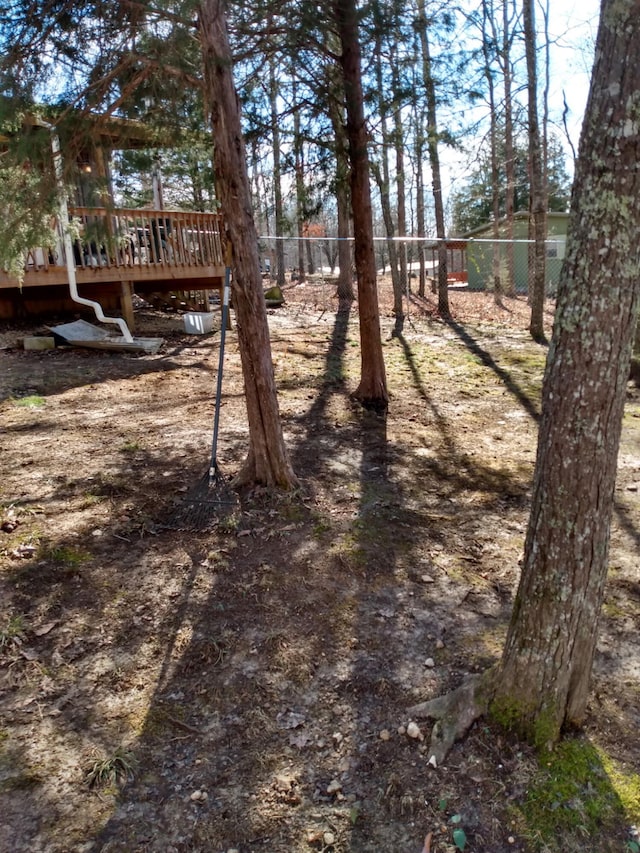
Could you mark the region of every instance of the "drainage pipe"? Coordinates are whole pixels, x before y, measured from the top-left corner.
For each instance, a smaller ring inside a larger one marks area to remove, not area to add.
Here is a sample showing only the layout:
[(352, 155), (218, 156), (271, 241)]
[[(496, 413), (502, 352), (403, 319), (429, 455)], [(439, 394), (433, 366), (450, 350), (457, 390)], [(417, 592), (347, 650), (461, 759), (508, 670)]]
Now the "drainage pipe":
[(51, 145), (56, 183), (59, 195), (59, 217), (69, 282), (70, 296), (76, 303), (91, 307), (99, 321), (118, 325), (124, 339), (127, 343), (132, 343), (134, 339), (124, 319), (105, 316), (101, 305), (97, 302), (80, 296), (78, 292), (73, 247), (69, 230), (69, 215), (65, 188), (62, 157), (59, 138), (54, 126), (48, 123), (43, 122), (51, 132)]

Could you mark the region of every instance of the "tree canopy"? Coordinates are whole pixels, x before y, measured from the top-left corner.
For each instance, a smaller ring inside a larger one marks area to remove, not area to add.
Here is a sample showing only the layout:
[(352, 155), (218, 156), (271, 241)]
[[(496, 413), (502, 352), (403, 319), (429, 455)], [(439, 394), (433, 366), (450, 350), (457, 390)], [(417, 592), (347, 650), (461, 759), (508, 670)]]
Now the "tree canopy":
[[(486, 143), (480, 149), (476, 164), (464, 186), (452, 195), (452, 234), (461, 235), (490, 222), (493, 217), (491, 198), (491, 165)], [(552, 135), (549, 140), (547, 166), (548, 210), (554, 212), (568, 212), (571, 194), (571, 180), (567, 171), (565, 155), (557, 135)], [(526, 140), (519, 136), (515, 141), (513, 154), (515, 179), (514, 192), (514, 212), (526, 211), (528, 207), (530, 185), (528, 169), (528, 160)], [(499, 196), (500, 204), (499, 213), (501, 218), (506, 215), (506, 184), (501, 183)], [(504, 146), (500, 146), (499, 153), (503, 165), (505, 156)]]
[[(436, 237), (436, 200), (442, 194), (449, 233), (471, 228), (490, 212), (491, 198), (486, 179), (487, 153), (467, 184), (447, 206), (447, 183), (432, 196), (434, 150), (427, 145), (476, 148), (488, 120), (487, 62), (496, 90), (500, 114), (505, 108), (499, 74), (504, 64), (501, 37), (510, 43), (514, 111), (522, 113), (524, 70), (521, 23), (508, 2), (492, 4), (493, 40), (483, 58), (474, 6), (447, 8), (420, 0), (403, 6), (375, 1), (359, 7), (360, 36), (363, 47), (363, 92), (370, 151), (375, 168), (388, 168), (389, 237), (401, 237), (405, 233)], [(15, 106), (44, 102), (59, 114), (89, 111), (129, 116), (158, 126), (169, 139), (173, 128), (200, 133), (206, 129), (206, 109), (202, 95), (202, 65), (199, 51), (196, 6), (188, 2), (151, 3), (122, 0), (83, 4), (22, 1), (0, 4), (0, 90)], [(261, 234), (281, 232), (300, 236), (306, 221), (325, 224), (335, 231), (339, 188), (346, 186), (336, 122), (345, 102), (338, 83), (340, 47), (329, 4), (257, 1), (227, 8), (236, 87), (241, 97), (254, 205)], [(175, 158), (163, 154), (167, 172), (188, 176), (196, 205), (211, 201), (198, 185), (211, 179), (207, 157), (192, 157), (189, 145), (186, 153)], [(568, 181), (560, 136), (550, 133), (548, 150), (549, 208), (565, 205)], [(529, 186), (526, 151), (519, 141), (514, 159), (517, 172), (515, 210), (524, 209)], [(377, 223), (382, 199), (373, 193), (373, 215)], [(122, 176), (133, 175), (132, 158), (124, 158)], [(135, 202), (144, 198), (135, 187), (125, 196)], [(282, 191), (281, 208), (276, 215), (273, 195)], [(274, 69), (275, 76), (268, 86), (264, 68)], [(273, 145), (276, 132), (280, 140), (276, 160)], [(433, 102), (428, 112), (428, 91), (433, 84)], [(383, 111), (392, 123), (385, 131)], [(430, 55), (425, 74), (425, 43)], [(503, 193), (508, 179), (501, 168)]]

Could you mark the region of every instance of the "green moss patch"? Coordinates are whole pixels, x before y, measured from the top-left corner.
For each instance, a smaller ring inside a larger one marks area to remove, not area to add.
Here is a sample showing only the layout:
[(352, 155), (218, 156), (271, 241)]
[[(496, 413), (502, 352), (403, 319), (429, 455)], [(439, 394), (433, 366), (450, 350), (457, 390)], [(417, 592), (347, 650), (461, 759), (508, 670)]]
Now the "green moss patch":
[(640, 822), (640, 775), (622, 769), (602, 751), (583, 739), (570, 739), (560, 743), (554, 752), (540, 759), (540, 767), (528, 788), (526, 798), (517, 808), (524, 821), (523, 833), (531, 839), (535, 850), (566, 852), (575, 849), (588, 849), (575, 847), (577, 839), (605, 838), (608, 830), (619, 832), (621, 826)]

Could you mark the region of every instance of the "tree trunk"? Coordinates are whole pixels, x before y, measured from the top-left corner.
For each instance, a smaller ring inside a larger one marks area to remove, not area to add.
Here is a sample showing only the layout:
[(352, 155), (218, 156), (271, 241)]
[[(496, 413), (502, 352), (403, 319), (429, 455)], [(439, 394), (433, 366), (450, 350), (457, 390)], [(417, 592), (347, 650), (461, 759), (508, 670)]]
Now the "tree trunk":
[(275, 241), (276, 269), (275, 275), (278, 286), (283, 287), (285, 282), (284, 242), (282, 238), (284, 234), (284, 212), (281, 177), (281, 152), (279, 119), (277, 107), (278, 89), (273, 58), (269, 58), (269, 95), (272, 138), (273, 175), (274, 191)]
[(544, 189), (544, 167), (542, 157), (542, 144), (539, 124), (537, 100), (538, 88), (537, 81), (536, 36), (534, 18), (534, 0), (523, 0), (523, 19), (527, 68), (529, 163), (530, 179), (530, 212), (531, 234), (533, 241), (530, 256), (532, 262), (529, 266), (531, 318), (529, 330), (534, 340), (543, 342), (545, 338), (543, 322), (544, 310), (546, 266), (546, 197)]
[(491, 176), (492, 214), (492, 232), (494, 240), (492, 255), (492, 272), (493, 278), (494, 300), (497, 305), (502, 305), (501, 257), (500, 230), (500, 188), (497, 143), (497, 117), (492, 62), (492, 52), (496, 47), (495, 32), (492, 28), (491, 17), (493, 10), (488, 8), (487, 1), (483, 0), (482, 5), (484, 70), (488, 88), (490, 115), (490, 154)]
[(284, 443), (277, 399), (265, 303), (262, 289), (257, 234), (253, 216), (244, 142), (241, 129), (239, 104), (233, 81), (231, 53), (228, 41), (223, 0), (202, 0), (199, 10), (199, 31), (203, 60), (205, 97), (211, 116), (214, 145), (214, 163), (218, 196), (227, 225), (227, 235), (233, 251), (233, 295), (245, 389), (249, 429), (249, 449), (247, 458), (236, 479), (237, 484), (254, 482), (291, 488), (296, 482)]
[[(425, 138), (425, 124), (424, 107), (419, 85), (419, 70), (416, 66), (413, 73), (413, 84), (412, 106), (415, 128), (413, 141), (414, 149), (414, 165), (416, 225), (416, 232), (419, 239), (417, 243), (418, 277), (418, 296), (424, 299), (426, 288), (426, 249), (424, 239), (426, 235), (426, 219), (424, 173), (423, 169)], [(420, 47), (419, 35), (417, 31), (418, 27), (414, 27), (413, 48), (415, 55), (419, 55)]]
[[(404, 142), (405, 132), (403, 126), (402, 112), (400, 105), (403, 99), (402, 88), (398, 68), (397, 50), (394, 43), (391, 52), (391, 61), (393, 90), (392, 92), (396, 106), (393, 113), (394, 133), (394, 144), (396, 156), (397, 225), (397, 232), (399, 240), (398, 247), (400, 304), (399, 309), (396, 305), (394, 310), (398, 310), (403, 321), (402, 296), (409, 291), (407, 248), (406, 204)], [(396, 325), (396, 333), (402, 333), (402, 322), (400, 326)]]
[[(295, 110), (294, 115), (294, 148), (295, 170), (296, 204), (296, 212), (298, 243), (297, 247), (298, 255), (298, 282), (305, 281), (304, 231), (305, 217), (305, 195), (304, 170), (303, 143), (300, 126), (300, 110)], [(297, 94), (294, 77), (293, 84), (293, 97), (295, 102)]]
[(352, 253), (350, 237), (350, 209), (349, 188), (344, 179), (337, 184), (336, 190), (338, 235), (338, 261), (339, 271), (337, 289), (337, 293), (340, 307), (350, 306), (355, 298), (353, 287), (352, 262)]
[[(337, 289), (340, 310), (350, 307), (355, 298), (353, 288), (352, 265), (352, 255), (350, 239), (350, 202), (349, 189), (350, 175), (348, 159), (348, 144), (343, 117), (343, 109), (336, 98), (330, 96), (330, 116), (335, 137), (336, 171), (335, 181), (338, 235), (338, 263), (339, 271)], [(332, 85), (332, 91), (337, 87)]]
[(418, 0), (420, 38), (422, 53), (423, 77), (427, 106), (427, 143), (432, 176), (434, 207), (438, 245), (438, 312), (444, 319), (449, 317), (447, 254), (443, 196), (438, 146), (437, 113), (437, 103), (435, 83), (432, 74), (432, 66), (428, 33), (428, 26), (425, 8), (425, 0)]
[(509, 9), (512, 4), (512, 0), (503, 0), (503, 21), (502, 68), (504, 92), (504, 104), (505, 162), (506, 185), (505, 198), (506, 279), (504, 283), (504, 293), (511, 298), (516, 296), (515, 279), (514, 213), (515, 203), (515, 164), (513, 118), (511, 46), (512, 42), (511, 21), (516, 19), (515, 8), (513, 16), (509, 16)]
[[(252, 142), (251, 151), (249, 162), (252, 166), (250, 176), (250, 187), (252, 187), (252, 208), (255, 212), (257, 219), (257, 230), (270, 238), (271, 234), (269, 211), (270, 206), (269, 197), (265, 184), (265, 180), (260, 165), (261, 160), (258, 139), (254, 138)], [(270, 269), (276, 269), (273, 264)]]
[(358, 31), (356, 0), (334, 0), (334, 12), (342, 49), (340, 58), (344, 81), (351, 176), (351, 194), (354, 228), (355, 258), (358, 288), (361, 355), (361, 379), (354, 396), (366, 407), (386, 410), (388, 402), (379, 317), (373, 232), (366, 122), (365, 122), (361, 76), (361, 58)]
[(566, 260), (559, 285), (557, 311), (545, 378), (531, 516), (527, 533), (522, 575), (497, 680), (492, 708), (494, 715), (542, 748), (554, 743), (562, 728), (583, 722), (605, 583), (617, 458), (634, 330), (640, 299), (640, 244), (637, 238), (637, 224), (640, 219), (640, 171), (637, 167), (640, 89), (640, 0), (604, 0), (595, 54), (596, 59), (581, 141), (572, 201)]
[(395, 226), (392, 213), (390, 195), (390, 180), (388, 156), (389, 152), (388, 113), (386, 101), (386, 89), (383, 72), (382, 40), (383, 24), (380, 18), (380, 8), (376, 3), (374, 7), (376, 16), (375, 57), (375, 68), (378, 102), (378, 112), (380, 128), (380, 164), (372, 163), (372, 170), (378, 187), (383, 220), (387, 237), (387, 245), (393, 292), (393, 309), (396, 319), (395, 334), (399, 335), (402, 331), (404, 323), (403, 292), (395, 240)]
[(313, 244), (311, 240), (307, 239), (306, 241), (307, 261), (307, 268), (310, 275), (315, 275), (316, 269), (314, 259), (313, 248)]
[(421, 298), (425, 298), (426, 274), (426, 251), (424, 241), (426, 234), (425, 199), (424, 191), (423, 164), (424, 143), (422, 115), (416, 104), (416, 122), (417, 128), (415, 138), (415, 179), (417, 236), (421, 238), (418, 244), (419, 279), (418, 288), (418, 294)]
[[(386, 243), (389, 256), (389, 262), (393, 292), (393, 309), (396, 319), (396, 330), (397, 334), (401, 333), (404, 321), (403, 297), (395, 239), (395, 225), (393, 219), (389, 189), (389, 175), (388, 168), (385, 168), (387, 155), (386, 145), (383, 141), (382, 150), (382, 173), (378, 163), (372, 161), (371, 168), (380, 196), (380, 205), (387, 238)], [(381, 118), (382, 132), (384, 136), (384, 120)]]

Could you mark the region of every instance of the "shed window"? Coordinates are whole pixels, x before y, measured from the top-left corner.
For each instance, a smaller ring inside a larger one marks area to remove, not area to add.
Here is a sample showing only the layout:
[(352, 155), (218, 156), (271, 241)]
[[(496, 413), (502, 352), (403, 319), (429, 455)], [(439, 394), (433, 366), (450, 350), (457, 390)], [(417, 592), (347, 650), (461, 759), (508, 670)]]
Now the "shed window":
[(565, 239), (555, 239), (551, 240), (548, 240), (546, 246), (546, 257), (553, 259), (563, 259), (565, 256)]

